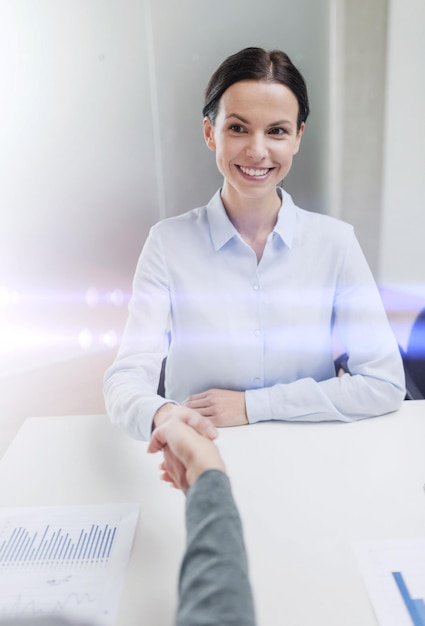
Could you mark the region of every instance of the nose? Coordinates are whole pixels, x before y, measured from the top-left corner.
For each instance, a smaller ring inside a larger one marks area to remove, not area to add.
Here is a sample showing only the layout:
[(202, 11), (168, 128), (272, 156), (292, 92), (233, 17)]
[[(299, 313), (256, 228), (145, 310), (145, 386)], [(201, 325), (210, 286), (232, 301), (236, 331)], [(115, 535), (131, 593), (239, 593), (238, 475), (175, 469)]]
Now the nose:
[(256, 133), (249, 136), (248, 141), (246, 148), (246, 155), (249, 160), (255, 162), (259, 162), (266, 158), (267, 154), (267, 149), (265, 139), (263, 134)]

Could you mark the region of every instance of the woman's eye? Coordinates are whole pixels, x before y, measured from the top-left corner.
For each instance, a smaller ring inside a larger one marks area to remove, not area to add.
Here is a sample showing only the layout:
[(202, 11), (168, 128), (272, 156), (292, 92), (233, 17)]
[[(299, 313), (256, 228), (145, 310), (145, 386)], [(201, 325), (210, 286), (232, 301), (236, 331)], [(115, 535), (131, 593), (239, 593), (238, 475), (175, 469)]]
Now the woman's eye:
[(230, 130), (237, 133), (241, 133), (244, 132), (244, 127), (238, 124), (233, 124), (230, 126)]
[(269, 132), (269, 134), (281, 136), (282, 136), (288, 133), (287, 132), (284, 128), (272, 128)]

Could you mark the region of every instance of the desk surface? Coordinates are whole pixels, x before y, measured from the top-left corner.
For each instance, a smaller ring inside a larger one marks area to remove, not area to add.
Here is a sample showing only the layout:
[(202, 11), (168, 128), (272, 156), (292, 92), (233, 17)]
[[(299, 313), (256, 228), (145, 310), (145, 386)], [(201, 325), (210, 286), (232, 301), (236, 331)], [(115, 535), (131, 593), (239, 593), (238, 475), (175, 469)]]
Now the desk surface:
[[(258, 616), (258, 626), (342, 626), (373, 626), (377, 625), (352, 549), (352, 543), (356, 540), (419, 537), (425, 537), (425, 401), (406, 402), (397, 413), (349, 424), (333, 423), (267, 423), (221, 430), (217, 442), (223, 454), (243, 521)], [(31, 418), (26, 421), (0, 463), (0, 506), (78, 504), (129, 501), (141, 502), (141, 511), (117, 624), (121, 626), (172, 626), (176, 602), (176, 582), (184, 544), (184, 496), (158, 480), (159, 455), (146, 455), (146, 444), (133, 440), (110, 425), (107, 416)]]

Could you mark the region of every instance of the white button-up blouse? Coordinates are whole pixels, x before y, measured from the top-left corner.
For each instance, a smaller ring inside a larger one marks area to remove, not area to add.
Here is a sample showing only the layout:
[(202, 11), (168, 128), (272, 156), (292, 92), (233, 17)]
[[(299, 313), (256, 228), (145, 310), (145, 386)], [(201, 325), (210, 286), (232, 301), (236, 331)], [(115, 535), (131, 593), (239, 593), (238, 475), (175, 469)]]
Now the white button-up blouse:
[[(249, 423), (265, 420), (351, 421), (396, 410), (404, 398), (404, 373), (398, 347), (388, 322), (377, 287), (351, 226), (339, 220), (298, 208), (284, 189), (278, 188), (282, 203), (275, 228), (269, 237), (260, 263), (251, 247), (245, 243), (228, 218), (218, 191), (208, 205), (160, 222), (151, 229), (136, 269), (128, 321), (116, 359), (105, 375), (104, 384), (106, 407), (112, 421), (123, 426), (135, 438), (149, 439), (155, 412), (166, 400), (156, 394), (161, 363), (166, 355), (166, 398), (179, 404), (190, 395), (214, 388), (244, 391)], [(348, 354), (350, 374), (335, 376), (334, 360), (336, 340), (340, 350)]]

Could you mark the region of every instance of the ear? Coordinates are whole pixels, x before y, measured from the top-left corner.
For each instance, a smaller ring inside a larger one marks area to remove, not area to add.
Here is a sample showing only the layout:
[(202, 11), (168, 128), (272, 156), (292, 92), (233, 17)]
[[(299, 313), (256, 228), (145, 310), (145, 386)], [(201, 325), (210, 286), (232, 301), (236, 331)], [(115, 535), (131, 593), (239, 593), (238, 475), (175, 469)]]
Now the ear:
[(300, 126), (300, 129), (298, 130), (295, 144), (293, 153), (294, 155), (298, 153), (301, 141), (301, 139), (305, 129), (305, 122), (302, 122)]
[(209, 149), (214, 151), (216, 150), (216, 146), (214, 136), (214, 128), (210, 121), (208, 117), (205, 117), (203, 121), (203, 128), (204, 138)]

